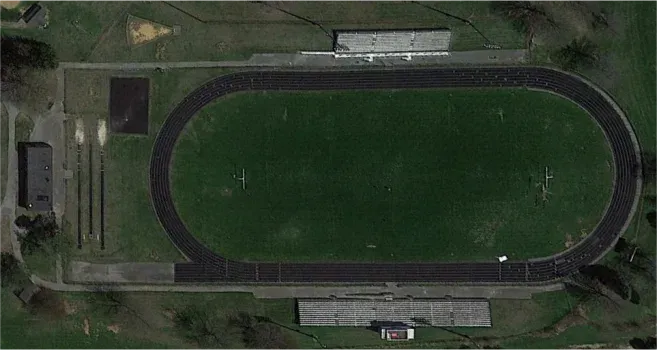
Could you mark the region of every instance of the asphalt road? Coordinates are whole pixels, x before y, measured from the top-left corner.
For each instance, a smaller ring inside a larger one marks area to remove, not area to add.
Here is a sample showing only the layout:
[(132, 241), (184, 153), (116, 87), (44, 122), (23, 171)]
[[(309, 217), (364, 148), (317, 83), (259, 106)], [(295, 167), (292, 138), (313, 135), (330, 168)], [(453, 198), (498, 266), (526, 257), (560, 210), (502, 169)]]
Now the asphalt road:
[[(477, 67), (467, 68), (399, 69), (392, 70), (272, 71), (241, 72), (219, 77), (203, 85), (191, 93), (172, 111), (157, 135), (150, 164), (150, 189), (153, 206), (162, 225), (173, 243), (191, 262), (175, 264), (174, 278), (176, 282), (257, 282), (261, 283), (404, 282), (523, 284), (549, 283), (575, 272), (580, 268), (596, 261), (613, 246), (628, 224), (635, 209), (642, 183), (640, 176), (640, 156), (633, 131), (614, 103), (597, 89), (579, 77), (548, 68), (528, 67)], [(614, 160), (614, 190), (605, 213), (595, 230), (576, 245), (557, 255), (524, 261), (490, 262), (384, 263), (303, 263), (243, 262), (226, 259), (201, 244), (187, 229), (176, 211), (172, 198), (169, 178), (170, 165), (176, 140), (188, 121), (204, 106), (219, 97), (238, 91), (301, 91), (379, 89), (400, 89), (404, 88), (526, 88), (542, 90), (558, 94), (575, 102), (588, 112), (600, 125), (611, 147)]]

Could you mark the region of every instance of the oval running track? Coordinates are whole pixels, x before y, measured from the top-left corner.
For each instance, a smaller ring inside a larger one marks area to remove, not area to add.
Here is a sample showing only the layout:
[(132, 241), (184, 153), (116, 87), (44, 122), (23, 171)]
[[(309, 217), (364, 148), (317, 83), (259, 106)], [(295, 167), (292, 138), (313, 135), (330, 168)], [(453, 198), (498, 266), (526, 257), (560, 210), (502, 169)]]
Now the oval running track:
[[(636, 138), (633, 131), (613, 102), (591, 84), (576, 76), (548, 68), (532, 67), (480, 67), (476, 68), (447, 68), (343, 71), (256, 71), (235, 73), (219, 77), (203, 85), (184, 98), (170, 114), (157, 135), (150, 164), (150, 190), (152, 202), (158, 218), (173, 243), (191, 262), (175, 264), (174, 281), (179, 282), (249, 282), (272, 283), (363, 283), (382, 282), (415, 283), (457, 283), (532, 284), (553, 282), (597, 260), (608, 251), (627, 227), (635, 210), (642, 184), (639, 174), (641, 161)], [(218, 98), (238, 91), (300, 91), (386, 89), (404, 89), (408, 88), (529, 88), (555, 93), (576, 103), (590, 114), (601, 127), (611, 148), (614, 162), (614, 189), (605, 213), (594, 231), (570, 249), (553, 256), (522, 261), (490, 262), (378, 263), (302, 263), (246, 262), (229, 260), (214, 252), (198, 241), (187, 229), (176, 210), (171, 194), (170, 179), (170, 165), (176, 141), (185, 126), (201, 108)]]

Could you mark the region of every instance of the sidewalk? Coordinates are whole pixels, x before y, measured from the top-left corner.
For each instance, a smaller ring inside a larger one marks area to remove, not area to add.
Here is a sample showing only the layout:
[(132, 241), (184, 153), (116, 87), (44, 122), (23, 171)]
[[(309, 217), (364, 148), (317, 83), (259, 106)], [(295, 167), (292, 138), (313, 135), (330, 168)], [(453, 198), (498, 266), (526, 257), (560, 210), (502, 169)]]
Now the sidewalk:
[(442, 298), (449, 296), (456, 298), (520, 299), (530, 299), (533, 293), (562, 290), (564, 285), (560, 284), (541, 286), (444, 286), (416, 286), (389, 284), (373, 285), (330, 286), (314, 285), (296, 285), (273, 286), (216, 284), (210, 285), (168, 284), (164, 285), (136, 284), (125, 285), (105, 282), (106, 278), (94, 282), (90, 280), (88, 284), (75, 284), (57, 283), (41, 279), (35, 275), (31, 275), (32, 282), (40, 286), (59, 291), (84, 292), (90, 292), (97, 291), (100, 285), (105, 290), (128, 292), (182, 292), (197, 293), (220, 292), (234, 292), (251, 293), (257, 298), (269, 299), (290, 298), (327, 298), (331, 297), (352, 298), (382, 298), (386, 296), (392, 296), (396, 298), (406, 298), (410, 296), (417, 298)]
[(371, 67), (383, 66), (387, 67), (400, 66), (467, 64), (487, 65), (492, 64), (519, 64), (526, 63), (528, 55), (526, 50), (481, 50), (473, 51), (450, 52), (450, 56), (431, 56), (417, 57), (410, 61), (405, 61), (398, 58), (378, 58), (369, 63), (357, 58), (351, 58), (337, 59), (328, 55), (275, 54), (254, 54), (248, 60), (238, 61), (206, 61), (184, 62), (135, 62), (125, 63), (119, 62), (113, 63), (91, 62), (60, 62), (60, 68), (65, 69), (125, 70), (156, 69), (204, 68), (269, 67), (289, 68), (298, 67), (318, 68), (327, 67)]

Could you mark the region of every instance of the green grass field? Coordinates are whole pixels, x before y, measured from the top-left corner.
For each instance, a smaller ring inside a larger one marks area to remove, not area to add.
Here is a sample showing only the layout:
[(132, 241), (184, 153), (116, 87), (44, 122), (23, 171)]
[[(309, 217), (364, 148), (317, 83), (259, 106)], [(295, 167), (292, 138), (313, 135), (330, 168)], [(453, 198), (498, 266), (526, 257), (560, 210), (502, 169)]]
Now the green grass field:
[[(48, 316), (30, 314), (11, 293), (2, 287), (0, 291), (0, 300), (4, 305), (0, 326), (5, 332), (0, 340), (0, 345), (9, 349), (42, 348), (41, 344), (48, 344), (50, 349), (81, 349), (85, 348), (102, 349), (198, 349), (198, 347), (182, 339), (177, 332), (171, 319), (171, 312), (191, 305), (207, 308), (221, 317), (228, 317), (239, 312), (268, 317), (273, 321), (291, 329), (285, 331), (301, 349), (319, 349), (320, 345), (300, 332), (314, 335), (329, 348), (380, 346), (386, 344), (376, 332), (362, 328), (300, 327), (295, 324), (294, 299), (255, 299), (247, 293), (133, 293), (119, 294), (119, 301), (133, 311), (121, 308), (112, 312), (102, 298), (85, 293), (56, 293), (61, 300)], [(496, 322), (493, 328), (479, 329), (455, 329), (474, 337), (505, 336), (516, 338), (515, 335), (539, 330), (555, 322), (568, 313), (572, 298), (561, 291), (536, 295), (532, 300), (509, 301), (505, 300), (491, 300), (491, 311)], [(442, 349), (444, 344), (454, 345), (463, 341), (460, 337), (440, 329), (422, 328), (417, 330), (418, 339), (413, 345)], [(227, 332), (229, 349), (245, 349), (239, 343), (239, 337), (233, 332)], [(89, 324), (89, 336), (85, 335), (83, 329), (85, 318)], [(116, 335), (106, 328), (111, 325), (117, 326), (119, 331)], [(509, 308), (523, 311), (522, 315), (509, 313)]]
[[(319, 28), (274, 9), (256, 3), (200, 2), (171, 2), (172, 6), (164, 2), (52, 2), (47, 4), (50, 14), (49, 26), (45, 29), (3, 29), (3, 33), (25, 35), (48, 42), (54, 47), (62, 61), (110, 62), (115, 61), (185, 61), (248, 58), (252, 53), (275, 52), (296, 52), (300, 50), (331, 50), (332, 40)], [(304, 3), (283, 3), (282, 8), (295, 14), (321, 23), (327, 30), (363, 28), (436, 27), (453, 29), (454, 37), (453, 50), (483, 49), (484, 40), (474, 29), (462, 22), (412, 3), (388, 2)], [(506, 48), (521, 48), (524, 43), (523, 35), (516, 32), (511, 25), (491, 15), (488, 4), (483, 2), (439, 2), (426, 4), (473, 21), (490, 38)], [(133, 48), (128, 45), (126, 37), (126, 21), (129, 14), (170, 26), (181, 25), (181, 35), (167, 37), (140, 47)]]
[[(319, 29), (250, 3), (233, 4), (197, 2), (173, 3), (201, 19), (220, 23), (203, 24), (162, 3), (47, 2), (51, 20), (47, 29), (14, 30), (3, 28), (1, 33), (18, 34), (43, 40), (53, 45), (62, 61), (155, 61), (209, 60), (243, 58), (255, 52), (292, 52), (303, 49), (323, 50), (330, 46), (330, 40)], [(87, 311), (80, 304), (79, 311), (58, 322), (45, 322), (28, 314), (2, 288), (2, 347), (109, 348), (182, 348), (194, 346), (177, 339), (169, 323), (162, 320), (161, 309), (167, 305), (188, 302), (210, 307), (220, 311), (239, 308), (267, 315), (284, 324), (294, 326), (292, 300), (256, 301), (249, 297), (220, 294), (195, 295), (165, 294), (130, 294), (131, 304), (143, 306), (143, 313), (149, 312), (155, 326), (148, 328), (137, 322)], [(163, 233), (150, 207), (146, 169), (154, 136), (169, 111), (188, 91), (223, 71), (199, 69), (172, 71), (160, 76), (153, 76), (151, 100), (151, 134), (147, 137), (109, 137), (108, 154), (112, 175), (109, 181), (108, 223), (112, 236), (104, 253), (94, 246), (77, 257), (90, 260), (123, 261), (179, 260), (180, 256)], [(655, 87), (655, 2), (604, 2), (615, 30), (593, 38), (607, 53), (611, 63), (605, 68), (595, 68), (579, 72), (609, 91), (628, 115), (644, 150), (655, 151), (656, 106)], [(627, 340), (634, 336), (654, 334), (654, 281), (633, 281), (640, 284), (643, 308), (638, 310), (610, 310), (594, 303), (586, 304), (590, 319), (559, 332), (549, 333), (539, 332), (490, 341), (508, 348), (568, 347), (585, 344), (605, 344), (609, 348), (627, 346)], [(282, 4), (284, 8), (319, 21), (330, 29), (343, 28), (399, 27), (411, 23), (418, 26), (448, 26), (454, 30), (454, 50), (480, 49), (481, 41), (471, 29), (428, 11), (410, 9), (418, 5), (395, 3), (310, 4), (301, 2)], [(492, 308), (495, 327), (483, 333), (491, 338), (527, 332), (550, 325), (561, 318), (572, 303), (561, 292), (539, 295), (532, 301), (492, 300)], [(401, 344), (381, 343), (374, 332), (350, 328), (305, 329), (317, 335), (330, 347), (378, 348), (383, 347), (456, 348), (466, 343), (443, 331), (419, 329), (417, 341)], [(93, 120), (107, 113), (107, 78), (120, 73), (67, 71), (67, 112)], [(508, 23), (488, 13), (488, 4), (484, 2), (441, 2), (433, 5), (441, 9), (472, 20), (487, 36), (509, 48), (522, 48), (524, 37), (512, 30)], [(168, 25), (181, 24), (181, 36), (166, 38), (132, 50), (126, 45), (125, 20), (128, 13)], [(645, 219), (645, 212), (639, 212), (625, 237), (636, 242), (654, 258), (657, 237)], [(240, 255), (248, 244), (261, 250), (263, 243), (231, 238), (217, 247), (222, 253)], [(569, 228), (565, 226), (551, 237), (542, 249), (562, 249)], [(637, 331), (621, 325), (626, 319), (643, 320), (652, 314), (652, 326)], [(273, 119), (283, 116), (284, 106), (273, 104), (274, 110), (258, 116)], [(362, 259), (378, 258), (384, 245), (375, 242), (377, 249), (367, 249)], [(551, 62), (534, 46), (533, 63), (541, 65)], [(82, 320), (87, 315), (91, 321), (91, 337), (82, 334)], [(296, 343), (301, 347), (317, 347), (308, 337), (299, 336)], [(109, 323), (121, 323), (122, 330), (117, 336), (105, 329)], [(482, 221), (490, 211), (483, 206), (465, 214), (479, 215)], [(200, 213), (195, 207), (184, 218), (188, 223)], [(86, 296), (76, 294), (64, 294), (76, 304)], [(199, 226), (211, 226), (216, 217), (203, 217), (210, 223), (194, 223)], [(473, 247), (472, 238), (461, 234), (458, 238)], [(655, 194), (655, 185), (648, 185), (644, 194)], [(485, 246), (475, 247), (490, 260)], [(555, 187), (552, 200), (561, 195)], [(267, 104), (256, 98), (257, 107)], [(469, 227), (458, 227), (459, 232), (466, 232)], [(496, 244), (506, 237), (496, 235)], [(482, 114), (496, 118), (495, 112)], [(573, 237), (577, 238), (577, 229), (572, 228)], [(522, 236), (524, 243), (533, 237)], [(511, 115), (504, 104), (505, 116)], [(523, 113), (534, 110), (530, 105)], [(562, 204), (560, 199), (549, 205)], [(138, 169), (126, 174), (125, 169)], [(236, 100), (247, 96), (231, 96)], [(73, 202), (67, 210), (75, 210)], [(257, 110), (246, 105), (245, 110)]]
[[(519, 260), (564, 251), (566, 240), (576, 240), (596, 225), (611, 194), (610, 153), (599, 128), (579, 107), (558, 97), (538, 92), (493, 90), (401, 91), (392, 92), (288, 93), (239, 94), (205, 108), (187, 128), (175, 151), (172, 180), (174, 197), (181, 216), (195, 235), (215, 250), (234, 258), (257, 260), (322, 260), (411, 261), (491, 259), (502, 253)], [(545, 206), (539, 194), (545, 166), (550, 166), (555, 176)], [(237, 168), (238, 174), (246, 168), (247, 191), (232, 176)]]
[[(95, 239), (85, 241), (82, 250), (73, 249), (74, 258), (92, 261), (177, 261), (183, 259), (163, 231), (153, 211), (150, 201), (148, 181), (148, 169), (152, 146), (157, 132), (170, 110), (189, 92), (207, 79), (225, 73), (224, 69), (181, 69), (164, 73), (138, 72), (137, 75), (151, 78), (150, 111), (150, 132), (148, 136), (109, 135), (105, 149), (106, 193), (106, 250), (100, 250), (100, 243)], [(86, 131), (82, 162), (82, 226), (85, 237), (88, 231), (88, 202), (87, 189), (89, 184), (88, 161), (88, 141), (93, 142), (95, 151), (100, 149), (95, 133), (98, 118), (106, 115), (109, 102), (109, 79), (113, 76), (126, 76), (126, 72), (66, 70), (66, 110), (73, 116), (67, 124), (68, 156), (68, 169), (76, 169), (75, 118), (83, 118)], [(67, 187), (66, 230), (72, 241), (77, 241), (77, 170)], [(95, 228), (99, 230), (99, 187), (95, 186), (94, 204)], [(99, 175), (99, 152), (94, 155), (94, 175)]]

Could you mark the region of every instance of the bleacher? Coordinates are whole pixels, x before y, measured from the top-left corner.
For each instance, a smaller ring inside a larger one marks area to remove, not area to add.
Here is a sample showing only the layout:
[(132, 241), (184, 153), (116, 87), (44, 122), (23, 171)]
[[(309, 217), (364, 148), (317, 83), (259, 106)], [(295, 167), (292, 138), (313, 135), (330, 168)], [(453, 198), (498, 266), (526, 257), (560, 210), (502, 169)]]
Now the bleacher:
[(336, 39), (333, 50), (337, 53), (374, 53), (397, 52), (424, 52), (449, 51), (451, 36), (451, 31), (445, 30), (418, 30), (402, 31), (383, 30), (379, 31), (335, 31)]
[(366, 327), (371, 325), (373, 321), (382, 322), (401, 322), (408, 325), (417, 327), (428, 326), (425, 322), (432, 326), (455, 327), (492, 327), (489, 300), (481, 299), (397, 299), (388, 301), (384, 300), (354, 299), (297, 299), (300, 326), (339, 326)]

